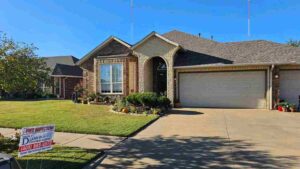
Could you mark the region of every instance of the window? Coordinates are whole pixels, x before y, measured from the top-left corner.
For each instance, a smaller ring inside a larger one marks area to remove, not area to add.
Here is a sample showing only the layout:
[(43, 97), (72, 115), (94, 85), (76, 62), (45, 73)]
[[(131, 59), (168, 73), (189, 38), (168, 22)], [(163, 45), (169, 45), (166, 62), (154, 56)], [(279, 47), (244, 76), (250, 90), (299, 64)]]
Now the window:
[(61, 83), (61, 79), (59, 78), (54, 78), (54, 94), (59, 95), (60, 95), (60, 94), (61, 90), (60, 92)]
[(122, 64), (102, 64), (100, 67), (100, 72), (101, 72), (100, 76), (101, 80), (100, 84), (101, 88), (101, 93), (115, 94), (119, 94), (123, 92), (122, 87), (123, 89), (123, 84), (122, 86), (123, 80), (123, 68)]

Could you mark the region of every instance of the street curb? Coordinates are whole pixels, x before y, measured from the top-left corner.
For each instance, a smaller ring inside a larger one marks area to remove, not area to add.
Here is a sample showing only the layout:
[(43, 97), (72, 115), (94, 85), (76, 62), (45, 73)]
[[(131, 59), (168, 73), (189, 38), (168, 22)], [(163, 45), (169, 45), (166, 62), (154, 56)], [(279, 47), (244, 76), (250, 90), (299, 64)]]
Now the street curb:
[(148, 127), (159, 119), (160, 119), (161, 116), (158, 116), (158, 117), (152, 120), (146, 124), (142, 127), (132, 133), (127, 136), (125, 140), (128, 138), (132, 137), (136, 135), (140, 132)]
[(92, 169), (96, 168), (100, 163), (101, 165), (101, 163), (106, 156), (105, 152), (102, 150), (101, 152), (97, 154), (94, 158), (90, 159), (89, 162), (81, 169)]

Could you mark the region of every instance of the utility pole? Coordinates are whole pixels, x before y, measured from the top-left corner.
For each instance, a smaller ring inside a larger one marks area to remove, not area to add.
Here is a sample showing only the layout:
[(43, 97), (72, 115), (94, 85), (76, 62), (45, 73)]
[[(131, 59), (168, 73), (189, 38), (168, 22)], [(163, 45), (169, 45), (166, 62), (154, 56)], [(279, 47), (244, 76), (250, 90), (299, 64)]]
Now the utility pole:
[(131, 0), (130, 3), (130, 21), (131, 19), (130, 23), (131, 21), (130, 26), (130, 31), (131, 41), (133, 44), (134, 38), (134, 2), (133, 1), (135, 0)]

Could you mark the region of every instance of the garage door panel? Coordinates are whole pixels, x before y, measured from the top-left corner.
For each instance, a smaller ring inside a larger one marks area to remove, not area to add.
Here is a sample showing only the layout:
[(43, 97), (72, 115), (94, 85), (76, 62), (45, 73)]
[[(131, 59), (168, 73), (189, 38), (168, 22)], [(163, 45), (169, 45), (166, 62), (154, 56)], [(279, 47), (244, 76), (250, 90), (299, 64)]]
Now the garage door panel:
[(287, 70), (285, 71), (280, 71), (280, 98), (285, 100), (291, 103), (298, 105), (298, 97), (300, 94), (300, 70)]
[(246, 108), (266, 108), (265, 93), (265, 71), (250, 71), (248, 72), (221, 72), (199, 73), (184, 73), (180, 74), (179, 81), (179, 98), (182, 105), (188, 107), (223, 107)]

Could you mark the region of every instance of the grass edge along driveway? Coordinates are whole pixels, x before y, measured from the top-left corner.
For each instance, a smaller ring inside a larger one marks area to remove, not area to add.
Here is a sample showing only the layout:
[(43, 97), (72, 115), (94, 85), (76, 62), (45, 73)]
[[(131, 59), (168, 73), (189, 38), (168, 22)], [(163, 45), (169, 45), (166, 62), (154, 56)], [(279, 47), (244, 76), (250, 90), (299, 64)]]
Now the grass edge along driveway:
[(44, 100), (42, 101), (0, 101), (0, 127), (11, 128), (20, 128), (30, 126), (50, 124), (54, 124), (56, 128), (56, 131), (77, 133), (105, 135), (122, 136), (127, 136), (133, 133), (152, 121), (159, 117), (154, 115), (143, 116), (139, 116), (124, 114), (119, 114), (110, 112), (111, 107), (104, 105), (91, 105), (75, 104), (68, 100)]

